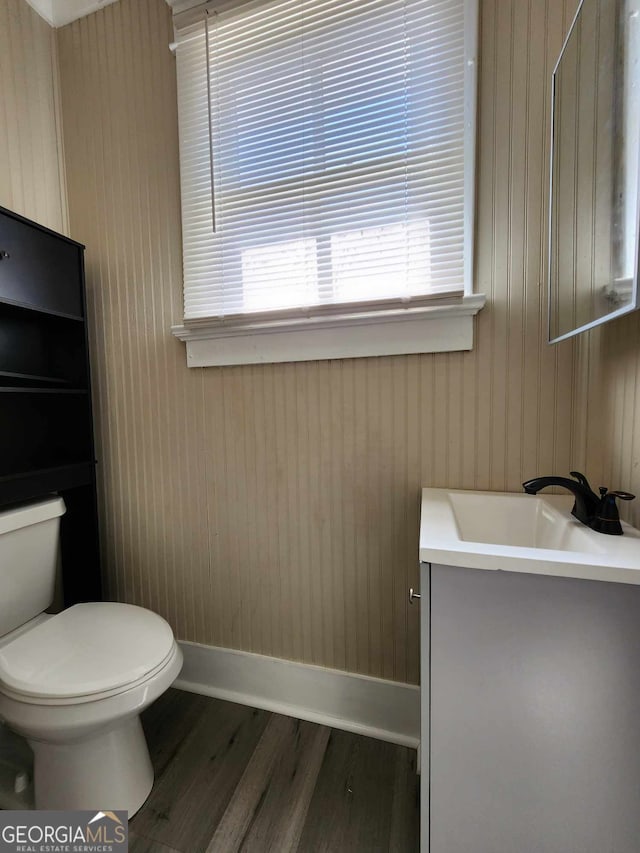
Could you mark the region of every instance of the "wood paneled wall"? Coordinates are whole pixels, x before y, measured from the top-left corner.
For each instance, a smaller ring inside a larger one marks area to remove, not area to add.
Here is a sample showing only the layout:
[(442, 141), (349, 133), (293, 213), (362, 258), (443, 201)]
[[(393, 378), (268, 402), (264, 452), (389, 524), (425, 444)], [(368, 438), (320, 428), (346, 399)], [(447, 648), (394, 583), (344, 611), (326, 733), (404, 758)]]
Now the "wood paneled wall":
[(579, 386), (576, 404), (576, 416), (584, 418), (588, 457), (587, 466), (593, 477), (594, 485), (604, 484), (611, 488), (624, 489), (637, 495), (638, 499), (629, 504), (620, 502), (621, 515), (636, 526), (640, 528), (640, 312), (615, 320), (584, 336), (580, 344), (580, 357), (578, 362), (583, 373), (583, 383)]
[(477, 249), (476, 289), (488, 295), (488, 305), (478, 316), (474, 351), (463, 353), (188, 370), (182, 345), (170, 336), (169, 325), (181, 319), (181, 264), (175, 79), (170, 14), (163, 0), (124, 0), (59, 31), (65, 146), (72, 235), (87, 244), (106, 580), (110, 596), (149, 606), (166, 616), (183, 639), (237, 648), (404, 681), (418, 679), (418, 609), (407, 607), (407, 588), (417, 583), (418, 498), (421, 485), (517, 490), (525, 477), (581, 467), (594, 443), (583, 421), (583, 410), (594, 382), (594, 366), (574, 343), (546, 346), (546, 247), (550, 73), (575, 5), (571, 0), (481, 0)]
[(4, 0), (0, 5), (0, 204), (59, 231), (67, 231), (67, 213), (58, 101), (58, 81), (55, 34), (46, 22), (23, 0)]

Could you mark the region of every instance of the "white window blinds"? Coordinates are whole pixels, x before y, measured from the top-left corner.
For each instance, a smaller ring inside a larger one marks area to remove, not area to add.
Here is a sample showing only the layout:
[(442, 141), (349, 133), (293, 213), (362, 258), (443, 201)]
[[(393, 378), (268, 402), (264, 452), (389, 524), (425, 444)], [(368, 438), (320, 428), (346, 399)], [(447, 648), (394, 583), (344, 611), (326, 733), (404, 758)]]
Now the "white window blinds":
[(276, 317), (417, 305), (464, 289), (464, 0), (262, 0), (207, 13), (205, 20), (178, 32), (178, 70), (185, 293), (185, 320), (263, 315)]

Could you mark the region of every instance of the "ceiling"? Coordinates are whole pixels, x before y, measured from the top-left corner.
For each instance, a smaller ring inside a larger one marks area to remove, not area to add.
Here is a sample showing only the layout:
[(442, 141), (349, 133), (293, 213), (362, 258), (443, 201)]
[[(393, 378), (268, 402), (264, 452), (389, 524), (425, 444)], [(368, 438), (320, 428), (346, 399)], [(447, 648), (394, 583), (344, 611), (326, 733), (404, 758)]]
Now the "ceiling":
[(103, 7), (118, 0), (26, 0), (52, 27), (59, 27), (98, 10)]
[[(90, 14), (118, 0), (26, 0), (51, 26), (58, 28)], [(175, 13), (176, 13), (200, 4), (204, 0), (165, 0)]]

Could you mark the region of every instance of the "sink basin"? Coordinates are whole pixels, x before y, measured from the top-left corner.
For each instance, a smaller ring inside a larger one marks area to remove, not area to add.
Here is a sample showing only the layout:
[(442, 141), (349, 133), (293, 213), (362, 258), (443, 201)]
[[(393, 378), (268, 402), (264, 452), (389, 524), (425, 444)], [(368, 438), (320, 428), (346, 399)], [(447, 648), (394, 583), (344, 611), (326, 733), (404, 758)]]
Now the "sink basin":
[(434, 489), (424, 489), (422, 496), (420, 543), (420, 561), (476, 568), (545, 574), (640, 584), (640, 532), (623, 522), (624, 536), (609, 536), (591, 530), (571, 516), (573, 496)]
[(521, 547), (583, 551), (595, 550), (599, 553), (605, 553), (606, 549), (584, 525), (577, 523), (567, 510), (572, 506), (572, 499), (566, 501), (567, 506), (560, 510), (543, 497), (512, 494), (463, 492), (449, 492), (449, 498), (460, 538), (465, 541)]

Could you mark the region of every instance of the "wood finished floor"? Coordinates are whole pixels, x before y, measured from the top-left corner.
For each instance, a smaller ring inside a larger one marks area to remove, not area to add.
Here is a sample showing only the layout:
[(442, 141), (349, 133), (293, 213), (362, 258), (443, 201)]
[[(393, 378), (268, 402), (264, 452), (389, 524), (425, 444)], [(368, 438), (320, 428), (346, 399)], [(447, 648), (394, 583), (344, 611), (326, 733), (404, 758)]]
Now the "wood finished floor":
[(171, 689), (145, 712), (142, 719), (155, 771), (155, 787), (142, 809), (130, 822), (130, 853), (295, 853), (377, 853), (383, 851), (410, 853), (419, 849), (418, 781), (415, 750), (252, 708)]

